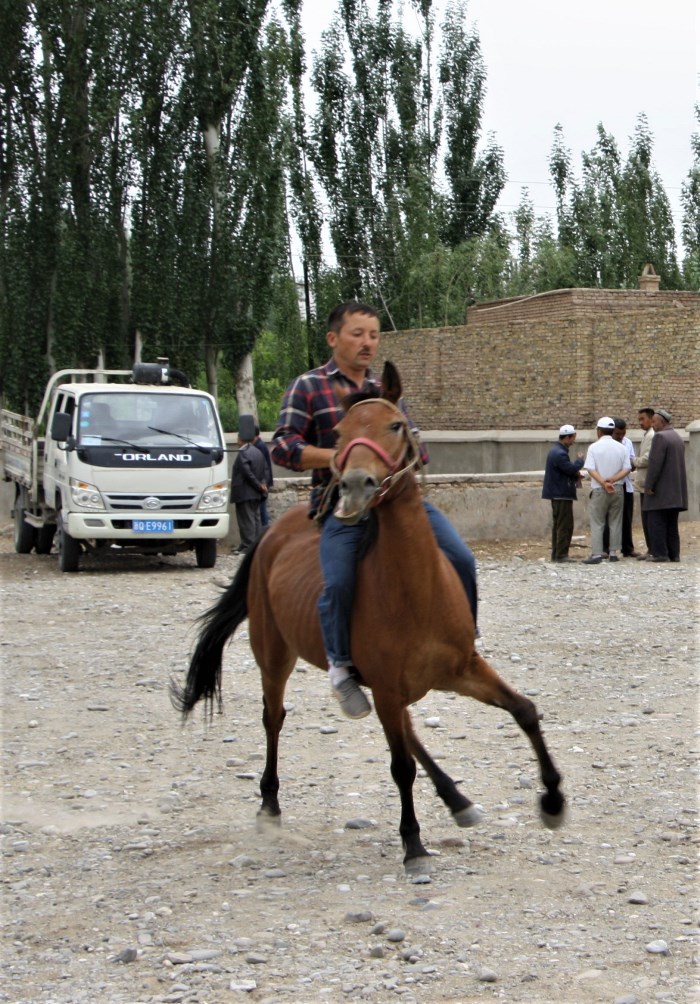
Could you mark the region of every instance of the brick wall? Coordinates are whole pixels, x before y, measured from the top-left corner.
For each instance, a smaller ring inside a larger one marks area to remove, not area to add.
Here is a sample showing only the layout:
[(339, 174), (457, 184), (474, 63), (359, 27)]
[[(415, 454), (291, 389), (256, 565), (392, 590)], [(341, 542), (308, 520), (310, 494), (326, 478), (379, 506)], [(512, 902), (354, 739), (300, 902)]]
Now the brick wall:
[(639, 406), (664, 406), (673, 412), (675, 425), (681, 428), (700, 416), (700, 294), (676, 291), (659, 291), (572, 289), (472, 306), (465, 326), (382, 334), (381, 359), (390, 357), (400, 370), (413, 417), (422, 429), (514, 429), (553, 428), (566, 421), (587, 428), (602, 414), (621, 415), (634, 424)]

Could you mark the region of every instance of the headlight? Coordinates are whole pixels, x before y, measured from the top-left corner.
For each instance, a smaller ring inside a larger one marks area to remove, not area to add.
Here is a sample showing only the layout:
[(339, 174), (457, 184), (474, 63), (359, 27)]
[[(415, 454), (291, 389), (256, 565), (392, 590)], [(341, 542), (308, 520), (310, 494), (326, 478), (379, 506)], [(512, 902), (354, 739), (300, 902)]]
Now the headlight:
[(105, 508), (100, 492), (95, 486), (75, 479), (70, 479), (70, 488), (73, 503), (77, 506), (93, 510), (104, 510)]
[(228, 481), (212, 485), (203, 492), (198, 506), (198, 510), (212, 510), (226, 508), (228, 505)]

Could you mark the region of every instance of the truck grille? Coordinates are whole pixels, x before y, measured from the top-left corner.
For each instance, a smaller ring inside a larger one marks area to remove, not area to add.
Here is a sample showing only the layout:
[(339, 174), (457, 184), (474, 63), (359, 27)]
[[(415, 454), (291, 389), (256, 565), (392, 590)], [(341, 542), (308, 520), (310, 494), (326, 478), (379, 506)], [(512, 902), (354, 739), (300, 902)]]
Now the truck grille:
[[(199, 498), (199, 494), (165, 494), (143, 493), (130, 494), (124, 493), (102, 493), (108, 509), (114, 512), (136, 510), (153, 513), (155, 515), (161, 511), (171, 512), (176, 511), (193, 511)], [(144, 499), (156, 497), (160, 503), (160, 509), (143, 508)]]

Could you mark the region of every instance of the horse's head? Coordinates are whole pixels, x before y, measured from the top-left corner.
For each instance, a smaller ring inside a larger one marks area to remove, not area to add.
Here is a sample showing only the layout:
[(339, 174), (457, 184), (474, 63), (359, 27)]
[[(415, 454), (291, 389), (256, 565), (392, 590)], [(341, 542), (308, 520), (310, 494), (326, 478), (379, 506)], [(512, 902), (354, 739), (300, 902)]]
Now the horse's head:
[(340, 500), (334, 514), (338, 519), (351, 525), (357, 523), (370, 509), (391, 496), (393, 489), (419, 462), (419, 452), (405, 415), (397, 403), (401, 394), (400, 378), (393, 364), (386, 362), (382, 378), (383, 387), (381, 396), (359, 393), (349, 395), (343, 402), (345, 414), (337, 426), (338, 448), (333, 467), (339, 482)]

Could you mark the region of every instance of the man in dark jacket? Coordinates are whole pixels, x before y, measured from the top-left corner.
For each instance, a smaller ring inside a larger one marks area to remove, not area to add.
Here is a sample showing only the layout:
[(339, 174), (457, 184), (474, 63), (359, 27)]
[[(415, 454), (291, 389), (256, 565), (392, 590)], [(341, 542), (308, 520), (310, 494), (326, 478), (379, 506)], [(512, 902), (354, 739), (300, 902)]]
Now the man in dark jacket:
[[(273, 485), (273, 467), (269, 448), (261, 436), (259, 427), (256, 423), (255, 428), (255, 438), (253, 444), (262, 454), (265, 460), (265, 481), (268, 491)], [(267, 509), (267, 493), (262, 496), (260, 507), (260, 512), (261, 524), (263, 528), (267, 527), (270, 521)]]
[(685, 461), (685, 449), (683, 441), (671, 424), (673, 415), (661, 407), (653, 414), (652, 423), (655, 432), (649, 453), (643, 500), (643, 507), (646, 513), (651, 546), (651, 556), (648, 560), (659, 562), (680, 561), (680, 539), (678, 527), (679, 513), (688, 509), (688, 494)]
[(260, 504), (267, 492), (265, 460), (261, 451), (253, 445), (254, 430), (249, 438), (240, 433), (238, 438), (239, 448), (232, 470), (231, 498), (235, 506), (240, 539), (240, 545), (236, 553), (245, 553), (253, 544), (261, 532)]
[(568, 552), (574, 528), (573, 503), (577, 497), (577, 486), (584, 460), (584, 453), (578, 452), (576, 460), (572, 462), (569, 455), (569, 449), (576, 439), (576, 431), (573, 425), (565, 424), (560, 428), (558, 442), (550, 449), (546, 462), (542, 498), (551, 500), (552, 512), (552, 529), (551, 560), (555, 562), (566, 562), (570, 560)]

